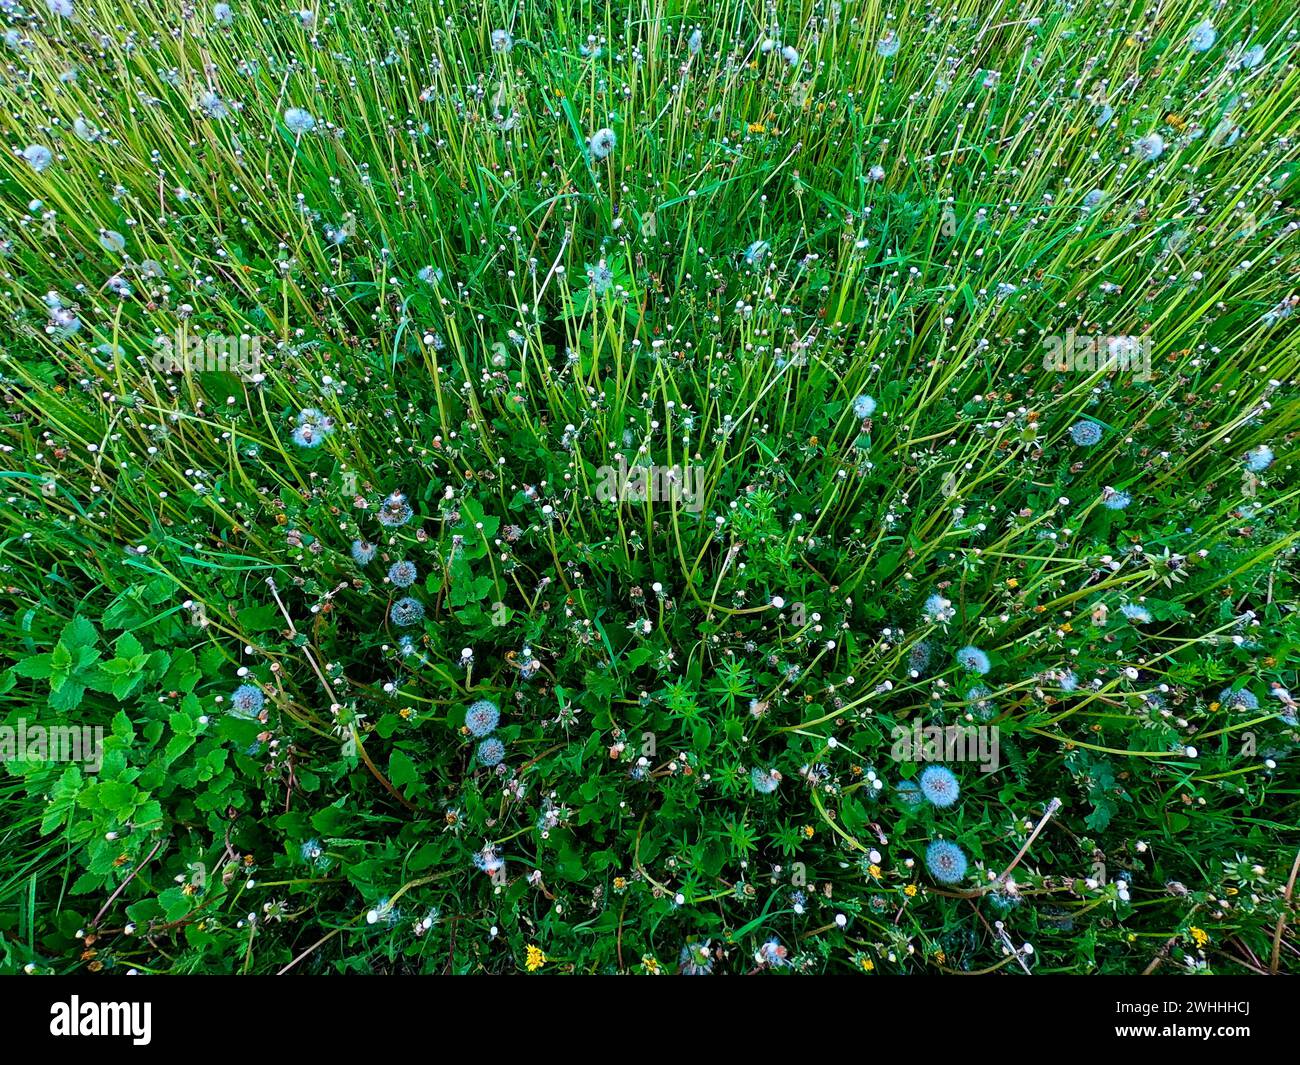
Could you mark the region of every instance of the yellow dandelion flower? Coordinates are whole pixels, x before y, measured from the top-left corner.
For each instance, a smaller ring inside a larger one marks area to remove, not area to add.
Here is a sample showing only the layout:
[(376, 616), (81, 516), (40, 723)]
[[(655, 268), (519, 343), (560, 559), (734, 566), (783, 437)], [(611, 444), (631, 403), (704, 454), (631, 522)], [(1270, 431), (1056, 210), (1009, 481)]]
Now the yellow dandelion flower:
[(1196, 926), (1190, 926), (1189, 931), (1198, 948), (1203, 947), (1209, 942), (1210, 937), (1204, 930)]
[(525, 963), (526, 969), (530, 972), (534, 972), (538, 970), (547, 962), (547, 958), (543, 951), (536, 945), (530, 944), (527, 948), (527, 955)]

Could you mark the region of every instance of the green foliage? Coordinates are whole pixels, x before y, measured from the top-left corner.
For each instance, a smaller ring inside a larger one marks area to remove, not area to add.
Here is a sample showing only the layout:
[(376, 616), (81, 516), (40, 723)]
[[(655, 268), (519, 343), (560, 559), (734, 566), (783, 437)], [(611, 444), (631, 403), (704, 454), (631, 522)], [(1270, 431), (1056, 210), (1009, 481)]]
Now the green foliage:
[[(1093, 972), (1294, 970), (1300, 621), (1295, 608), (1297, 377), (1295, 16), (1235, 1), (1215, 10), (1212, 47), (1189, 47), (1202, 13), (1182, 5), (953, 3), (920, 9), (857, 5), (735, 4), (337, 2), (311, 14), (234, 3), (231, 21), (167, 0), (75, 12), (7, 10), (9, 148), (0, 158), (0, 396), (0, 804), (0, 970), (190, 973), (505, 972)], [(1145, 363), (1116, 364), (1114, 343), (1132, 336)]]

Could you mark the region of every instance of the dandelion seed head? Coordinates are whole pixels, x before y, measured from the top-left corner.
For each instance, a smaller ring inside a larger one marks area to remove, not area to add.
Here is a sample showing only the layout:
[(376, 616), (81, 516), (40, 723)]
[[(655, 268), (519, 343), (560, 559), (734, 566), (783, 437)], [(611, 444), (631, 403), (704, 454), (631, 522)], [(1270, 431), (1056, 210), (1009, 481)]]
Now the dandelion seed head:
[(393, 623), (400, 627), (409, 627), (420, 623), (425, 618), (425, 608), (420, 601), (412, 597), (405, 597), (395, 602), (390, 609), (390, 617)]
[(480, 765), (490, 768), (497, 766), (502, 762), (505, 756), (505, 744), (496, 737), (488, 737), (479, 744), (476, 750), (476, 757)]
[(928, 845), (925, 857), (926, 867), (935, 880), (943, 884), (954, 884), (959, 882), (965, 877), (968, 866), (967, 858), (963, 850), (956, 844), (943, 840), (935, 840)]
[(260, 688), (251, 684), (243, 684), (236, 688), (229, 698), (230, 712), (232, 716), (247, 718), (256, 718), (262, 712), (265, 702), (264, 694)]
[(311, 132), (316, 124), (316, 119), (306, 110), (290, 107), (283, 114), (285, 124), (292, 134), (301, 135)]
[(386, 528), (393, 528), (403, 526), (413, 518), (413, 509), (407, 501), (405, 495), (399, 492), (395, 492), (386, 498), (377, 513), (376, 517), (380, 524)]
[(588, 145), (592, 157), (597, 160), (602, 160), (606, 158), (613, 152), (617, 140), (615, 132), (607, 127), (598, 130), (589, 137)]
[(1153, 132), (1135, 140), (1133, 147), (1134, 156), (1143, 161), (1153, 161), (1157, 159), (1164, 153), (1166, 145), (1164, 139), (1160, 134)]
[(1195, 53), (1204, 53), (1214, 46), (1217, 39), (1217, 31), (1208, 19), (1201, 22), (1193, 28), (1188, 39), (1188, 47)]
[(1227, 709), (1251, 711), (1257, 710), (1259, 706), (1259, 701), (1257, 696), (1247, 688), (1234, 689), (1230, 687), (1221, 690), (1218, 701)]
[(1077, 446), (1086, 447), (1091, 447), (1100, 442), (1103, 436), (1103, 429), (1098, 423), (1088, 420), (1082, 420), (1074, 424), (1069, 431), (1070, 438)]
[(966, 646), (956, 651), (956, 658), (960, 666), (968, 672), (984, 675), (990, 671), (991, 663), (987, 653), (974, 646)]
[(944, 808), (952, 805), (956, 802), (960, 792), (959, 782), (954, 774), (943, 766), (928, 766), (920, 773), (919, 786), (922, 794), (926, 800), (936, 807)]
[(478, 700), (470, 705), (466, 712), (465, 721), (465, 726), (473, 737), (482, 738), (487, 736), (496, 729), (500, 718), (500, 712), (496, 704), (488, 700)]
[(1273, 451), (1268, 445), (1260, 445), (1247, 452), (1245, 459), (1245, 468), (1251, 472), (1257, 473), (1262, 472), (1274, 462), (1275, 456)]
[(412, 586), (416, 581), (418, 574), (416, 565), (409, 561), (404, 560), (393, 563), (390, 567), (387, 576), (389, 581), (396, 587), (404, 589)]
[(21, 151), (21, 156), (33, 170), (39, 173), (45, 171), (51, 164), (53, 160), (53, 154), (49, 148), (39, 144), (30, 144)]

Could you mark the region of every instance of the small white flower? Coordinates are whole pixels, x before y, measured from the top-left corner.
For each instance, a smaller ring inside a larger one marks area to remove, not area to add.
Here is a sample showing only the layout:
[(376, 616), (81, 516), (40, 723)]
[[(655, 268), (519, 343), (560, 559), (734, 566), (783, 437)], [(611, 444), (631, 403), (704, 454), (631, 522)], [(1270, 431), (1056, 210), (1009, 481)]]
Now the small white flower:
[(494, 53), (503, 54), (507, 53), (512, 49), (514, 42), (512, 35), (506, 29), (497, 29), (492, 32), (491, 37), (491, 46)]

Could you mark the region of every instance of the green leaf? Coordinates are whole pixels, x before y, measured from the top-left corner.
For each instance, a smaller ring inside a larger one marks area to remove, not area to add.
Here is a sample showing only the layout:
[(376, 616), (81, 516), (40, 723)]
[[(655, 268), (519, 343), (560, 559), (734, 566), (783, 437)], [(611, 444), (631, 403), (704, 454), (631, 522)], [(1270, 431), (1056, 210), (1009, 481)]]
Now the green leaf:
[(43, 835), (54, 831), (65, 823), (74, 813), (84, 779), (80, 768), (74, 765), (67, 767), (50, 792), (50, 800), (43, 814), (40, 830)]
[(92, 622), (83, 617), (76, 617), (64, 627), (59, 642), (66, 644), (71, 648), (91, 646), (98, 642), (98, 634)]
[(69, 711), (80, 705), (86, 689), (82, 683), (73, 679), (60, 679), (58, 690), (52, 690), (48, 700), (49, 706), (53, 709), (61, 711)]
[(66, 644), (61, 641), (54, 649), (49, 657), (50, 668), (54, 674), (64, 675), (72, 671), (74, 660), (72, 652)]
[(283, 624), (283, 618), (274, 602), (256, 607), (249, 607), (239, 610), (237, 617), (237, 622), (241, 630), (248, 633), (257, 633), (275, 630)]
[(179, 885), (165, 889), (158, 896), (158, 902), (162, 909), (163, 914), (167, 922), (176, 922), (188, 915), (192, 907), (191, 898), (184, 893), (183, 886)]
[(122, 635), (114, 644), (115, 655), (121, 659), (133, 659), (143, 654), (143, 647), (134, 635), (128, 632)]
[[(12, 667), (12, 671), (20, 676), (35, 679), (49, 679), (54, 669), (54, 657), (50, 652), (17, 661)], [(65, 650), (65, 661), (71, 661)]]
[(117, 780), (105, 780), (100, 782), (95, 791), (95, 796), (102, 807), (107, 810), (120, 816), (125, 816), (134, 807), (138, 794), (137, 789), (131, 784)]
[(419, 776), (415, 764), (406, 754), (399, 750), (394, 750), (390, 756), (389, 769), (389, 778), (395, 787), (402, 788), (418, 782)]

